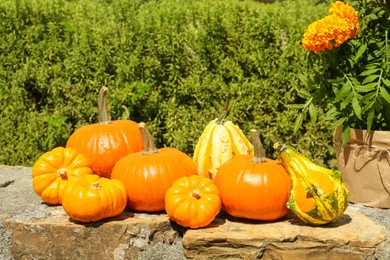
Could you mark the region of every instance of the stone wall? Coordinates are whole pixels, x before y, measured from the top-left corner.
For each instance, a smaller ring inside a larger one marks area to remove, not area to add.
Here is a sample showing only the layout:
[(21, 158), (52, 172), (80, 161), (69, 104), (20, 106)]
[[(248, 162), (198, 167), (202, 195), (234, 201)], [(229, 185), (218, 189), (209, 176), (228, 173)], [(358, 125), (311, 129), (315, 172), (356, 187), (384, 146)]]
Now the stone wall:
[(311, 227), (304, 224), (291, 213), (281, 220), (273, 222), (263, 222), (238, 219), (221, 212), (208, 227), (200, 229), (185, 229), (170, 221), (164, 212), (153, 214), (136, 213), (127, 210), (117, 217), (94, 223), (82, 224), (72, 221), (63, 210), (61, 206), (48, 206), (34, 192), (31, 182), (31, 168), (21, 167), (0, 166), (0, 259), (160, 259), (174, 260), (189, 259), (390, 259), (390, 211), (386, 209), (376, 209), (352, 204), (338, 221), (329, 225), (321, 227)]

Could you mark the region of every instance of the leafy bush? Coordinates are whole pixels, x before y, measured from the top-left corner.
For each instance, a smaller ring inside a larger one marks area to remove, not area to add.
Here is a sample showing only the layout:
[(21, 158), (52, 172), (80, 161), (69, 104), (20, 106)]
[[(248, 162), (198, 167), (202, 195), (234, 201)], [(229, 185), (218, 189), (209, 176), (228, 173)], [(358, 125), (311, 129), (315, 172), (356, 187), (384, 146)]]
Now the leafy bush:
[(0, 143), (2, 147), (0, 163), (12, 165), (30, 165), (43, 153), (57, 146), (64, 145), (70, 134), (81, 125), (97, 122), (97, 92), (102, 85), (108, 85), (112, 119), (127, 117), (122, 105), (128, 108), (132, 120), (146, 122), (156, 140), (157, 145), (175, 147), (191, 155), (198, 138), (208, 122), (222, 113), (226, 101), (230, 100), (232, 106), (228, 118), (241, 127), (247, 135), (252, 127), (259, 130), (269, 157), (277, 157), (271, 145), (277, 141), (289, 143), (319, 163), (331, 165), (334, 155), (330, 140), (332, 134), (323, 121), (315, 125), (307, 121), (297, 134), (293, 133), (296, 111), (287, 109), (286, 104), (303, 103), (297, 95), (300, 82), (297, 75), (305, 72), (305, 52), (299, 43), (306, 25), (322, 16), (328, 6), (305, 0), (286, 0), (270, 4), (257, 1), (218, 0), (214, 1), (198, 0), (189, 1), (169, 0), (162, 1), (128, 0), (97, 1), (93, 0), (3, 0), (0, 4), (0, 33), (5, 41), (1, 45), (0, 86), (2, 90), (0, 98), (1, 128)]

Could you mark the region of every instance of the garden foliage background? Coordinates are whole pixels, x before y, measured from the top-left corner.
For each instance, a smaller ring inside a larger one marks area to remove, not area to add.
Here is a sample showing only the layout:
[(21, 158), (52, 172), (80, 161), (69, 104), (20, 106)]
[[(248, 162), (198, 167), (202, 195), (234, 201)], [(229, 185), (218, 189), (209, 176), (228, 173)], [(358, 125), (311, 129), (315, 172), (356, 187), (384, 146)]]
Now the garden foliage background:
[(307, 73), (306, 60), (307, 53), (302, 47), (300, 41), (306, 26), (326, 14), (328, 5), (322, 1), (292, 0), (276, 1), (271, 4), (253, 0), (240, 1), (236, 0), (160, 0), (1, 0), (0, 5), (0, 143), (1, 147), (0, 164), (31, 166), (39, 156), (57, 146), (64, 146), (71, 133), (80, 126), (97, 122), (97, 94), (103, 84), (109, 88), (108, 100), (112, 119), (128, 118), (123, 106), (127, 106), (132, 120), (147, 122), (158, 147), (168, 146), (178, 148), (191, 156), (197, 141), (207, 123), (221, 114), (228, 98), (233, 106), (227, 118), (239, 126), (249, 138), (250, 128), (259, 129), (268, 157), (278, 158), (272, 147), (274, 142), (282, 142), (290, 144), (318, 163), (332, 166), (334, 155), (331, 140), (331, 131), (321, 117), (322, 111), (318, 111), (319, 122), (315, 124), (306, 119), (297, 133), (293, 132), (298, 110), (287, 108), (287, 104), (304, 103), (297, 94), (301, 86), (299, 75)]

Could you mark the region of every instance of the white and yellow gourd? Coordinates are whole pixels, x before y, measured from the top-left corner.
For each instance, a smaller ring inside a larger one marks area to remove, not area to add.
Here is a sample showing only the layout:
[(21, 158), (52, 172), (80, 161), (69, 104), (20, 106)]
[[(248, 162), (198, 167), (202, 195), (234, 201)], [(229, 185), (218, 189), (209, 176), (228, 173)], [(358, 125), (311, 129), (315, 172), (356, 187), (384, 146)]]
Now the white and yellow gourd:
[(214, 179), (220, 166), (228, 160), (237, 155), (253, 155), (253, 145), (248, 140), (240, 128), (231, 121), (226, 121), (225, 118), (227, 111), (218, 118), (211, 121), (205, 128), (199, 139), (194, 151), (193, 159), (197, 167), (199, 175), (213, 179)]

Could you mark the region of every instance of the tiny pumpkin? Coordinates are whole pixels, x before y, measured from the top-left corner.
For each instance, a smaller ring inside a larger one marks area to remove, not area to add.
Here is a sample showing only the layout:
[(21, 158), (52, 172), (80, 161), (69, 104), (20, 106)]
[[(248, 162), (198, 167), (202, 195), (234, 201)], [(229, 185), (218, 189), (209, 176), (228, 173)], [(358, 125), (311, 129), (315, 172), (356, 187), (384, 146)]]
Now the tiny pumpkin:
[(66, 147), (71, 147), (86, 155), (91, 162), (91, 166), (95, 174), (96, 174), (102, 177), (110, 178), (112, 169), (117, 161), (124, 156), (132, 152), (137, 152), (142, 150), (142, 139), (138, 129), (138, 124), (131, 120), (117, 120), (111, 121), (107, 110), (106, 97), (108, 91), (107, 87), (101, 87), (99, 94), (98, 108), (99, 112), (99, 123), (82, 126), (72, 133), (67, 142)]
[(349, 192), (342, 179), (342, 175), (340, 171), (326, 168), (322, 166), (318, 165), (313, 162), (290, 145), (275, 143), (274, 147), (278, 152), (282, 162), (289, 173), (292, 181), (291, 195), (287, 203), (287, 205), (301, 220), (310, 225), (317, 226), (333, 222), (339, 218), (349, 205)]
[(118, 180), (113, 180), (95, 175), (90, 174), (73, 178), (68, 182), (63, 192), (62, 205), (66, 213), (73, 219), (84, 223), (97, 221), (119, 215), (125, 208), (127, 199), (125, 186)]
[(198, 168), (198, 172), (200, 175), (214, 179), (219, 167), (224, 163), (236, 155), (253, 155), (253, 146), (247, 139), (240, 128), (231, 121), (226, 121), (225, 118), (228, 112), (224, 112), (220, 117), (209, 122), (202, 133), (196, 145), (194, 152), (193, 159)]
[(139, 125), (145, 148), (143, 152), (132, 153), (127, 155), (119, 160), (115, 165), (112, 172), (112, 179), (119, 179), (126, 187), (128, 200), (127, 204), (128, 208), (138, 211), (149, 212), (155, 212), (165, 210), (164, 197), (166, 192), (174, 181), (182, 177), (197, 174), (197, 170), (195, 164), (189, 156), (177, 149), (168, 147), (157, 149), (155, 146), (151, 135), (147, 128), (145, 123), (140, 123)]
[(180, 225), (186, 227), (195, 228), (204, 227), (210, 224), (215, 218), (220, 211), (221, 207), (221, 201), (218, 189), (212, 180), (209, 178), (198, 175), (194, 175), (187, 177), (183, 177), (175, 181), (165, 194), (165, 208), (168, 215), (171, 219)]
[(53, 204), (62, 204), (62, 196), (63, 190), (70, 178), (89, 174), (93, 173), (88, 159), (82, 154), (71, 148), (58, 147), (41, 155), (35, 163), (34, 163), (32, 171), (32, 183), (35, 191), (46, 203)]
[(246, 155), (238, 155), (234, 157), (221, 166), (215, 178), (215, 183), (219, 190), (222, 203), (222, 207), (228, 214), (236, 217), (257, 220), (276, 220), (286, 215), (289, 211), (285, 204), (288, 200), (290, 193), (291, 182), (288, 174), (282, 164), (278, 161), (270, 159), (265, 157), (265, 153), (258, 134), (256, 130), (251, 130), (251, 139), (254, 146), (254, 156)]

